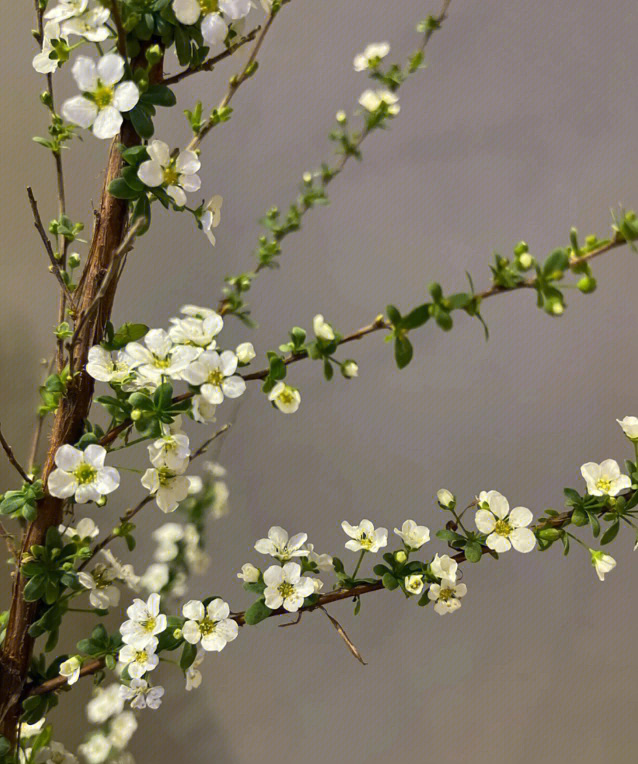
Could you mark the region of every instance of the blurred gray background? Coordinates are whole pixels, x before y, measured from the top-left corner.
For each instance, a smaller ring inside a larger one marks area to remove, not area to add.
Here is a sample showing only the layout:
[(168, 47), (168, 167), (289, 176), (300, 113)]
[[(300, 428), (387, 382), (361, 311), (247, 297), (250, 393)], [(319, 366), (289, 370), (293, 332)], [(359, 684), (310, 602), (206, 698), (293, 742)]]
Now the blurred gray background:
[[(635, 144), (638, 11), (635, 2), (454, 0), (447, 23), (428, 48), (428, 67), (401, 90), (401, 113), (388, 133), (376, 133), (365, 143), (363, 164), (352, 164), (331, 188), (332, 205), (307, 215), (303, 231), (285, 241), (281, 271), (263, 273), (250, 296), (259, 327), (253, 334), (229, 319), (223, 336), (229, 346), (250, 338), (261, 353), (283, 341), (290, 325), (309, 325), (318, 311), (345, 332), (369, 322), (390, 300), (405, 309), (425, 299), (427, 282), (440, 279), (447, 291), (464, 289), (466, 268), (480, 289), (489, 283), (488, 261), (494, 248), (506, 255), (522, 237), (540, 257), (566, 242), (570, 225), (605, 236), (613, 205), (638, 205)], [(459, 613), (445, 619), (387, 592), (365, 598), (358, 619), (346, 603), (333, 608), (369, 663), (358, 665), (320, 612), (283, 631), (273, 622), (243, 630), (235, 643), (206, 661), (203, 687), (188, 695), (170, 665), (160, 670), (168, 694), (160, 712), (146, 711), (131, 748), (139, 762), (168, 762), (183, 754), (192, 762), (383, 762), (393, 760), (532, 763), (630, 761), (636, 703), (634, 539), (624, 531), (610, 550), (620, 564), (602, 585), (579, 548), (565, 561), (558, 549), (524, 558), (513, 552), (465, 571), (468, 594)], [(389, 347), (376, 335), (348, 349), (361, 365), (359, 380), (323, 382), (319, 367), (306, 362), (291, 369), (290, 380), (302, 389), (302, 408), (294, 417), (277, 414), (252, 387), (219, 459), (229, 469), (232, 513), (211, 528), (212, 571), (194, 584), (193, 594), (220, 593), (238, 610), (251, 601), (234, 576), (241, 563), (258, 558), (251, 545), (273, 524), (308, 533), (317, 550), (347, 554), (339, 522), (367, 517), (391, 530), (409, 516), (436, 529), (443, 519), (432, 498), (443, 485), (467, 502), (480, 490), (495, 488), (537, 513), (562, 504), (562, 486), (583, 487), (578, 468), (584, 461), (631, 456), (615, 418), (638, 413), (635, 389), (638, 260), (624, 249), (595, 262), (600, 290), (588, 297), (570, 291), (565, 317), (555, 320), (536, 310), (532, 294), (513, 294), (484, 304), (492, 338), (486, 344), (479, 324), (459, 315), (451, 335), (429, 326), (414, 335), (415, 358), (409, 369), (397, 373)], [(352, 71), (352, 56), (371, 41), (388, 39), (398, 60), (415, 44), (414, 22), (439, 8), (435, 1), (296, 0), (283, 11), (264, 46), (259, 73), (236, 96), (234, 117), (203, 143), (203, 192), (225, 196), (216, 249), (211, 249), (187, 216), (156, 214), (153, 228), (130, 257), (114, 317), (163, 327), (183, 302), (216, 305), (223, 276), (249, 267), (260, 229), (256, 221), (270, 205), (292, 202), (300, 176), (330, 154), (327, 136), (336, 110), (352, 107), (367, 81)], [(28, 448), (41, 359), (51, 352), (56, 290), (31, 222), (23, 187), (31, 183), (45, 216), (55, 216), (51, 160), (29, 137), (45, 131), (45, 113), (36, 100), (43, 83), (30, 68), (32, 5), (24, 2), (5, 15), (2, 34), (5, 68), (2, 92), (3, 272), (1, 313), (3, 429), (22, 457)], [(88, 136), (67, 155), (70, 215), (90, 223), (89, 199), (97, 200), (107, 144)], [(216, 103), (235, 64), (179, 85), (180, 108)], [(51, 717), (67, 744), (79, 741), (88, 681)], [(97, 518), (104, 528), (142, 493), (134, 477)], [(178, 146), (187, 140), (186, 123), (163, 112), (156, 124), (157, 135)], [(139, 524), (149, 530), (165, 519), (151, 504)], [(57, 76), (58, 96), (73, 93), (69, 69)], [(149, 534), (140, 533), (140, 569), (152, 554)], [(14, 487), (13, 477), (2, 460), (3, 487)], [(67, 647), (83, 634), (87, 621), (79, 621)], [(436, 539), (427, 551), (444, 551)]]

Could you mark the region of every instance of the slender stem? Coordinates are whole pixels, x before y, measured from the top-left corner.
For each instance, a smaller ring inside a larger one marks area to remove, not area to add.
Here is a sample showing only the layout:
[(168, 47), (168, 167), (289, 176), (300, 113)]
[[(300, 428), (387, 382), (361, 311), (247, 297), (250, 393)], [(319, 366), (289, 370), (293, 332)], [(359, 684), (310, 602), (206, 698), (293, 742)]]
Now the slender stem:
[(352, 575), (352, 579), (356, 579), (356, 577), (362, 562), (366, 553), (366, 549), (362, 549), (358, 560)]
[(5, 438), (0, 427), (0, 444), (5, 452), (9, 461), (26, 483), (31, 483), (34, 481), (28, 475), (16, 458), (11, 447)]

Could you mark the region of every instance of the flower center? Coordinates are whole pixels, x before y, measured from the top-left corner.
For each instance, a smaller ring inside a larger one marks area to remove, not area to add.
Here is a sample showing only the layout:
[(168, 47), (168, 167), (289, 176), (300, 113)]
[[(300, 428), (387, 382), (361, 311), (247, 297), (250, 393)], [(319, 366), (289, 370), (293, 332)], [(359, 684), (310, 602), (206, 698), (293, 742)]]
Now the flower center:
[(92, 94), (93, 99), (97, 107), (101, 110), (110, 105), (113, 99), (114, 91), (114, 87), (105, 85), (100, 82), (97, 88)]
[(292, 389), (286, 387), (278, 396), (280, 401), (284, 404), (288, 405), (293, 403), (294, 399), (294, 395)]
[(596, 487), (600, 490), (605, 493), (609, 493), (611, 489), (612, 485), (612, 481), (607, 477), (603, 477), (599, 478), (596, 483)]
[(278, 590), (284, 600), (287, 599), (293, 595), (295, 591), (295, 588), (293, 584), (284, 581), (278, 586)]
[(374, 539), (365, 532), (361, 531), (359, 537), (359, 542), (362, 548), (366, 549), (370, 549), (374, 543)]
[(91, 464), (82, 463), (74, 470), (73, 474), (79, 485), (91, 483), (95, 480), (97, 474), (97, 469), (90, 465)]
[(496, 522), (494, 529), (494, 532), (499, 535), (507, 537), (511, 534), (512, 528), (506, 520), (501, 519)]
[(203, 15), (209, 14), (218, 11), (218, 0), (198, 0), (201, 11)]
[(146, 663), (148, 659), (148, 655), (146, 650), (140, 650), (142, 651), (137, 651), (136, 654), (135, 661), (139, 663), (144, 664)]
[(199, 628), (203, 637), (208, 636), (214, 632), (216, 628), (216, 622), (207, 616), (199, 623)]
[(146, 620), (142, 621), (140, 625), (141, 625), (144, 630), (148, 632), (153, 632), (155, 628), (156, 624), (156, 619), (151, 616)]
[(179, 174), (174, 164), (171, 162), (164, 170), (164, 183), (167, 185), (176, 185), (179, 178)]
[(446, 602), (454, 597), (454, 592), (451, 588), (446, 588), (440, 590), (438, 599)]
[(156, 368), (165, 369), (171, 367), (171, 361), (169, 357), (160, 358), (157, 356), (153, 356), (153, 364)]
[(215, 369), (210, 372), (207, 379), (208, 383), (220, 387), (224, 379), (224, 376), (220, 369)]
[(175, 475), (172, 471), (165, 467), (162, 467), (157, 470), (158, 479), (160, 486), (165, 487), (169, 486), (172, 482), (175, 476)]

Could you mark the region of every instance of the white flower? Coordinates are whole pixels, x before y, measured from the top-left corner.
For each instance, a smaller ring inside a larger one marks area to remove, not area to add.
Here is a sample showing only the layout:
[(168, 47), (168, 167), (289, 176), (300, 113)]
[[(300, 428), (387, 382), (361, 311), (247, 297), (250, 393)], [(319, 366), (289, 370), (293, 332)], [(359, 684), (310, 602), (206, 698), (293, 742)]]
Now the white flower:
[(108, 739), (111, 744), (117, 749), (122, 750), (127, 746), (138, 725), (135, 715), (130, 711), (125, 711), (115, 717), (111, 722)]
[(213, 247), (217, 241), (211, 229), (218, 227), (220, 222), (223, 199), (220, 195), (214, 195), (211, 199), (206, 207), (204, 212), (201, 217), (200, 221), (202, 228)]
[(414, 574), (405, 577), (404, 582), (405, 588), (408, 592), (412, 594), (417, 595), (421, 593), (424, 587), (424, 582), (422, 576)]
[(103, 610), (107, 610), (111, 607), (117, 606), (120, 598), (120, 593), (117, 587), (112, 583), (116, 575), (111, 569), (104, 565), (98, 564), (90, 574), (83, 571), (78, 572), (78, 579), (81, 585), (90, 591), (89, 599), (91, 606)]
[(214, 309), (206, 307), (199, 306), (192, 304), (186, 304), (180, 307), (180, 312), (184, 315), (201, 320), (211, 317), (214, 317), (218, 315)]
[(308, 552), (308, 560), (315, 563), (320, 571), (329, 571), (333, 570), (333, 559), (331, 555), (327, 554), (319, 554), (314, 551), (314, 545), (310, 543), (305, 546)]
[(227, 485), (224, 481), (215, 481), (213, 485), (214, 493), (214, 499), (210, 511), (214, 518), (218, 519), (224, 516), (229, 512), (228, 507), (229, 489)]
[(290, 612), (296, 612), (303, 604), (304, 599), (316, 591), (311, 577), (301, 577), (301, 568), (299, 564), (294, 562), (288, 562), (282, 567), (275, 565), (269, 567), (264, 573), (264, 582), (266, 586), (264, 593), (265, 603), (268, 608), (275, 610), (281, 607)]
[(62, 108), (63, 115), (67, 120), (85, 128), (93, 127), (93, 132), (96, 137), (104, 139), (114, 137), (118, 132), (123, 120), (121, 112), (127, 112), (134, 108), (139, 99), (139, 91), (136, 84), (131, 81), (120, 82), (124, 74), (125, 60), (117, 53), (109, 53), (102, 57), (97, 64), (90, 58), (80, 55), (74, 63), (72, 71), (77, 84), (83, 95), (73, 97), (65, 101)]
[(118, 714), (123, 710), (123, 701), (119, 693), (119, 683), (114, 683), (105, 688), (97, 688), (95, 696), (89, 702), (86, 707), (87, 717), (92, 724), (102, 724), (111, 716)]
[(252, 6), (251, 0), (219, 0), (218, 4), (220, 10), (226, 17), (232, 21), (235, 21), (243, 18), (247, 16)]
[(120, 477), (118, 471), (112, 467), (104, 466), (106, 451), (101, 445), (91, 444), (83, 451), (65, 443), (58, 448), (55, 455), (55, 463), (57, 467), (48, 477), (47, 486), (51, 495), (56, 497), (65, 499), (74, 496), (74, 502), (82, 504), (91, 501), (97, 501), (103, 496), (111, 493), (119, 487)]
[(46, 721), (43, 716), (39, 721), (33, 724), (29, 724), (25, 722), (22, 722), (19, 727), (19, 737), (21, 741), (39, 734)]
[(90, 348), (86, 368), (87, 373), (95, 380), (109, 383), (120, 384), (124, 383), (132, 374), (130, 359), (123, 350), (112, 353), (99, 345)]
[(63, 744), (58, 742), (52, 741), (49, 745), (42, 748), (37, 752), (35, 756), (28, 759), (31, 764), (78, 764), (78, 760), (76, 756), (70, 752), (66, 750)]
[(60, 664), (59, 670), (60, 676), (66, 677), (68, 686), (77, 682), (80, 677), (80, 671), (82, 664), (82, 662), (79, 656), (73, 656)]
[(149, 457), (152, 464), (158, 468), (164, 466), (178, 473), (182, 473), (186, 469), (190, 456), (189, 438), (184, 432), (180, 431), (181, 423), (181, 418), (177, 417), (170, 426), (164, 425), (164, 434), (148, 446)]
[(145, 673), (154, 669), (159, 664), (159, 658), (155, 653), (158, 643), (157, 639), (153, 637), (144, 648), (139, 649), (130, 644), (124, 644), (119, 653), (119, 659), (122, 663), (127, 665), (128, 674), (132, 678), (141, 678)]
[(160, 686), (151, 687), (146, 680), (136, 678), (131, 680), (130, 686), (121, 685), (120, 690), (121, 696), (126, 700), (130, 701), (131, 708), (142, 709), (147, 707), (155, 710), (161, 705), (164, 688)]
[(193, 496), (198, 494), (202, 492), (204, 485), (202, 478), (199, 476), (196, 475), (192, 476), (188, 476), (189, 482), (189, 496)]
[(199, 650), (197, 655), (190, 667), (186, 670), (185, 675), (186, 683), (185, 687), (186, 691), (190, 691), (199, 687), (202, 681), (202, 675), (198, 667), (204, 662), (204, 654)]
[(268, 400), (274, 402), (275, 406), (283, 413), (288, 414), (296, 412), (300, 405), (301, 398), (298, 390), (280, 381), (276, 384), (268, 395)]
[(96, 537), (99, 533), (99, 528), (91, 518), (85, 517), (80, 520), (75, 528), (69, 526), (59, 525), (59, 532), (69, 539), (77, 538), (81, 540), (88, 540)]
[(380, 62), (390, 51), (390, 46), (388, 42), (382, 42), (378, 43), (372, 43), (368, 45), (363, 52), (355, 56), (353, 63), (355, 71), (363, 71), (368, 68), (376, 68)]
[(398, 96), (386, 89), (376, 89), (378, 90), (366, 89), (359, 98), (360, 105), (370, 112), (375, 112), (382, 107), (386, 108), (388, 114), (394, 116), (399, 113), (400, 109), (398, 102)]
[(245, 381), (239, 376), (234, 374), (237, 367), (237, 356), (230, 350), (223, 351), (221, 355), (216, 351), (205, 351), (183, 371), (182, 377), (192, 385), (200, 386), (200, 393), (211, 405), (217, 405), (223, 402), (225, 396), (229, 398), (237, 398), (245, 391), (246, 387)]
[(163, 376), (175, 379), (180, 379), (183, 372), (191, 362), (195, 360), (201, 352), (199, 348), (182, 345), (174, 345), (167, 332), (162, 329), (151, 329), (144, 338), (144, 346), (136, 341), (126, 344), (125, 352), (130, 360), (131, 366), (144, 375), (160, 382)]
[(446, 554), (439, 556), (437, 552), (430, 564), (430, 572), (436, 577), (440, 579), (446, 579), (455, 582), (457, 573), (458, 565), (457, 561)]
[(54, 50), (53, 40), (61, 40), (66, 42), (66, 38), (61, 32), (59, 23), (53, 20), (47, 22), (44, 26), (43, 33), (42, 48), (41, 52), (35, 55), (32, 61), (33, 68), (40, 74), (52, 74), (57, 70), (60, 64), (60, 60), (57, 55), (53, 57), (50, 56)]
[(222, 317), (212, 310), (211, 313), (201, 318), (190, 316), (183, 318), (171, 318), (170, 321), (172, 325), (169, 330), (169, 336), (175, 345), (190, 345), (204, 349), (214, 350), (216, 346), (215, 337), (221, 332), (224, 323)]
[[(106, 735), (103, 732), (99, 731), (91, 735), (88, 741), (79, 745), (78, 750), (89, 764), (102, 764), (109, 756), (111, 749), (111, 745)], [(119, 686), (116, 686), (119, 695)]]
[(302, 548), (307, 539), (307, 533), (299, 533), (290, 538), (288, 532), (279, 526), (272, 526), (268, 532), (268, 538), (263, 538), (257, 541), (254, 547), (256, 551), (262, 554), (271, 556), (283, 562), (289, 561), (292, 557), (300, 557), (308, 555), (308, 551)]
[(610, 572), (617, 564), (615, 559), (609, 555), (602, 552), (603, 551), (590, 549), (591, 561), (600, 580), (604, 581), (606, 573)]
[(192, 399), (192, 414), (195, 421), (202, 423), (211, 423), (216, 421), (215, 412), (216, 414), (216, 406), (210, 403), (201, 395), (195, 395)]
[(108, 549), (104, 549), (100, 552), (106, 560), (109, 567), (113, 572), (115, 577), (125, 583), (126, 586), (136, 592), (140, 579), (135, 573), (132, 564), (123, 564), (115, 558), (112, 552)]
[(154, 555), (155, 559), (160, 562), (168, 562), (176, 558), (179, 553), (179, 549), (176, 543), (183, 539), (184, 535), (184, 531), (183, 526), (177, 523), (169, 523), (164, 524), (152, 532), (152, 538), (157, 542), (158, 547)]
[(255, 358), (256, 354), (252, 343), (248, 342), (245, 342), (238, 345), (235, 352), (239, 362), (244, 364), (248, 363)]
[(625, 434), (631, 441), (638, 441), (638, 417), (632, 416), (627, 416), (620, 420), (616, 420), (623, 430)]
[(65, 21), (62, 25), (62, 31), (67, 35), (75, 35), (83, 37), (89, 41), (94, 42), (101, 42), (107, 39), (111, 34), (109, 29), (106, 25), (110, 15), (109, 9), (102, 7), (97, 7), (87, 11), (80, 16), (76, 16)]
[(476, 526), (481, 533), (487, 534), (486, 545), (491, 549), (499, 553), (507, 551), (513, 546), (518, 552), (527, 553), (534, 549), (536, 542), (534, 534), (528, 527), (532, 521), (533, 516), (529, 509), (522, 507), (516, 507), (510, 511), (508, 500), (497, 491), (481, 492), (478, 498), (481, 508), (476, 512), (475, 519)]
[(347, 378), (354, 378), (358, 377), (358, 373), (359, 369), (358, 365), (354, 360), (349, 360), (343, 363), (342, 368), (343, 375)]
[(412, 520), (407, 520), (403, 523), (401, 531), (395, 527), (394, 531), (403, 541), (406, 547), (413, 550), (417, 550), (430, 540), (430, 532), (427, 527), (418, 525)]
[(335, 337), (333, 329), (324, 319), (323, 315), (318, 314), (313, 317), (313, 330), (317, 338), (327, 341), (332, 341)]
[(453, 612), (462, 606), (460, 600), (466, 594), (467, 588), (465, 584), (457, 584), (453, 581), (444, 577), (439, 584), (431, 584), (428, 591), (428, 598), (435, 602), (434, 609), (438, 614), (442, 615)]
[(246, 583), (254, 583), (258, 581), (260, 576), (260, 570), (250, 563), (247, 563), (242, 566), (241, 572), (237, 574), (237, 577), (241, 579)]
[[(228, 27), (218, 10), (218, 5), (214, 0), (173, 0), (172, 7), (178, 21), (187, 25), (195, 24), (202, 15), (201, 29), (203, 38), (209, 45), (214, 46), (223, 42), (228, 34)], [(219, 10), (222, 10), (220, 2)]]
[(605, 495), (616, 496), (622, 491), (631, 487), (631, 479), (626, 475), (621, 474), (618, 463), (612, 459), (608, 459), (599, 464), (592, 462), (587, 463), (581, 466), (581, 473), (587, 484), (587, 492), (593, 496), (601, 496)]
[(44, 13), (44, 18), (54, 20), (59, 22), (74, 17), (82, 15), (86, 11), (89, 0), (60, 0), (59, 4)]
[(184, 207), (187, 201), (185, 191), (194, 192), (200, 188), (201, 180), (196, 173), (200, 169), (201, 163), (195, 151), (185, 150), (172, 158), (169, 147), (165, 142), (158, 140), (152, 140), (146, 148), (150, 159), (141, 163), (138, 169), (138, 177), (147, 186), (153, 188), (162, 186), (178, 207)]
[(157, 505), (163, 512), (168, 513), (175, 511), (180, 503), (188, 496), (190, 483), (186, 476), (171, 470), (165, 466), (147, 469), (141, 479), (142, 484), (156, 500)]
[(163, 563), (152, 563), (147, 569), (141, 579), (142, 586), (149, 592), (159, 592), (168, 583), (170, 576), (169, 568), (167, 564)]
[(128, 621), (124, 622), (120, 627), (123, 641), (141, 650), (153, 642), (154, 636), (165, 630), (167, 625), (166, 616), (159, 612), (160, 602), (160, 596), (156, 593), (152, 593), (146, 602), (137, 598), (133, 600), (133, 604), (127, 609)]
[(230, 610), (228, 604), (219, 598), (215, 598), (206, 607), (201, 601), (193, 600), (188, 601), (182, 608), (182, 613), (186, 619), (182, 631), (184, 639), (191, 644), (201, 643), (202, 648), (206, 651), (221, 651), (227, 643), (234, 640), (238, 634), (238, 626), (236, 622), (229, 618)]
[(455, 496), (449, 490), (445, 489), (440, 489), (437, 493), (437, 500), (441, 506), (449, 509), (454, 507), (456, 503)]
[(346, 542), (345, 547), (352, 551), (366, 551), (374, 553), (378, 552), (380, 548), (387, 546), (387, 528), (381, 528), (375, 529), (372, 523), (368, 519), (363, 519), (358, 526), (353, 526), (346, 521), (341, 522), (342, 529), (352, 540)]

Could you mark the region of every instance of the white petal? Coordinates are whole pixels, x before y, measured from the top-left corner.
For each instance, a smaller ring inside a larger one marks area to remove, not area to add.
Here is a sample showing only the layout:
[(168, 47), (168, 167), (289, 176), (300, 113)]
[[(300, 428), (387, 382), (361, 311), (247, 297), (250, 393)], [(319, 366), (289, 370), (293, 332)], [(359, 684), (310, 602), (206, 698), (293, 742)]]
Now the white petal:
[(177, 171), (181, 174), (189, 175), (197, 172), (201, 168), (201, 163), (195, 151), (185, 150), (178, 155), (175, 166)]
[(209, 618), (216, 621), (221, 621), (227, 619), (230, 613), (229, 605), (220, 598), (216, 598), (207, 605), (206, 612)]
[(96, 501), (100, 499), (100, 494), (95, 483), (79, 484), (75, 493), (75, 501), (81, 505), (90, 501)]
[(78, 484), (74, 477), (70, 474), (60, 469), (53, 470), (48, 478), (47, 485), (50, 494), (58, 498), (68, 498), (74, 494)]
[(156, 140), (151, 141), (147, 148), (147, 152), (149, 156), (163, 167), (166, 167), (170, 161), (170, 147), (164, 142), (156, 139)]
[(605, 475), (613, 479), (619, 477), (620, 473), (620, 469), (618, 463), (612, 459), (608, 459), (603, 461), (600, 465), (600, 472)]
[(93, 91), (97, 86), (97, 69), (93, 60), (85, 56), (78, 56), (73, 66), (72, 70), (73, 76), (79, 88), (82, 92)]
[(123, 57), (116, 53), (110, 53), (103, 56), (99, 61), (97, 65), (97, 73), (102, 82), (108, 85), (113, 85), (121, 80), (124, 74), (124, 69), (125, 63)]
[(524, 507), (515, 507), (511, 512), (509, 516), (509, 521), (512, 526), (516, 528), (521, 528), (529, 526), (533, 519), (533, 515), (531, 511)]
[(274, 565), (266, 569), (263, 574), (264, 583), (265, 583), (267, 587), (276, 589), (284, 580), (284, 572), (281, 567)]
[(182, 24), (189, 25), (196, 23), (200, 16), (200, 7), (197, 0), (173, 0), (172, 8), (177, 18)]
[(496, 520), (493, 514), (488, 510), (484, 509), (480, 509), (476, 512), (475, 519), (475, 523), (478, 530), (482, 533), (488, 534), (492, 532), (496, 524)]
[(301, 568), (299, 564), (294, 562), (287, 562), (283, 567), (283, 573), (286, 581), (292, 584), (297, 584), (301, 577)]
[(109, 106), (99, 112), (93, 125), (93, 132), (96, 137), (102, 139), (112, 138), (118, 133), (123, 120), (119, 111), (113, 106)]
[(201, 621), (205, 616), (205, 609), (203, 603), (197, 600), (190, 600), (182, 607), (182, 613), (184, 617), (190, 620)]
[(211, 46), (215, 46), (221, 44), (225, 40), (228, 33), (228, 27), (219, 13), (212, 13), (206, 15), (202, 22), (201, 29), (204, 40)]
[(201, 180), (197, 174), (186, 175), (184, 174), (179, 177), (179, 184), (185, 191), (190, 192), (194, 192), (198, 190), (201, 186)]
[(234, 352), (229, 350), (223, 351), (220, 356), (220, 368), (224, 376), (229, 376), (235, 373), (238, 363), (237, 358)]
[(174, 185), (169, 185), (166, 190), (168, 194), (173, 200), (178, 207), (182, 207), (186, 205), (187, 201), (186, 195), (182, 189)]
[(97, 106), (92, 102), (82, 96), (76, 96), (65, 101), (62, 107), (62, 114), (66, 120), (84, 128), (90, 127), (94, 120), (98, 112)]
[(147, 160), (140, 164), (137, 174), (140, 180), (146, 185), (150, 187), (156, 187), (162, 185), (164, 178), (164, 173), (161, 164), (155, 160)]
[(101, 469), (98, 474), (96, 481), (96, 487), (101, 495), (107, 495), (118, 489), (120, 482), (120, 476), (118, 470), (113, 467), (108, 466)]
[(271, 609), (275, 610), (282, 606), (283, 598), (277, 589), (273, 588), (269, 588), (264, 591), (265, 602), (266, 606)]
[(486, 540), (486, 545), (491, 549), (499, 553), (506, 552), (511, 548), (511, 544), (507, 537), (494, 533), (491, 533)]
[(222, 387), (223, 393), (229, 398), (236, 398), (242, 395), (246, 388), (246, 384), (243, 378), (237, 376), (233, 376), (223, 380)]
[(198, 624), (194, 620), (190, 620), (185, 623), (183, 627), (182, 632), (184, 639), (191, 644), (195, 644), (199, 642), (201, 637), (201, 633)]
[(223, 402), (224, 396), (221, 388), (215, 385), (209, 384), (205, 384), (199, 389), (206, 401), (212, 405), (218, 405)]
[(104, 447), (97, 444), (91, 444), (84, 450), (84, 461), (94, 467), (99, 469), (103, 467), (106, 455), (106, 450)]
[(509, 511), (509, 502), (503, 495), (496, 491), (492, 491), (489, 501), (490, 509), (495, 516), (502, 519), (506, 517)]
[(522, 553), (527, 553), (533, 550), (536, 544), (536, 539), (534, 533), (528, 528), (524, 527), (520, 527), (512, 531), (510, 537), (513, 548)]
[(83, 455), (81, 451), (70, 445), (66, 444), (57, 449), (54, 460), (57, 467), (68, 472), (72, 471), (80, 465), (83, 461)]
[(131, 81), (127, 81), (118, 85), (115, 89), (113, 99), (114, 106), (121, 112), (125, 112), (129, 111), (135, 107), (139, 100), (139, 91), (137, 85)]

